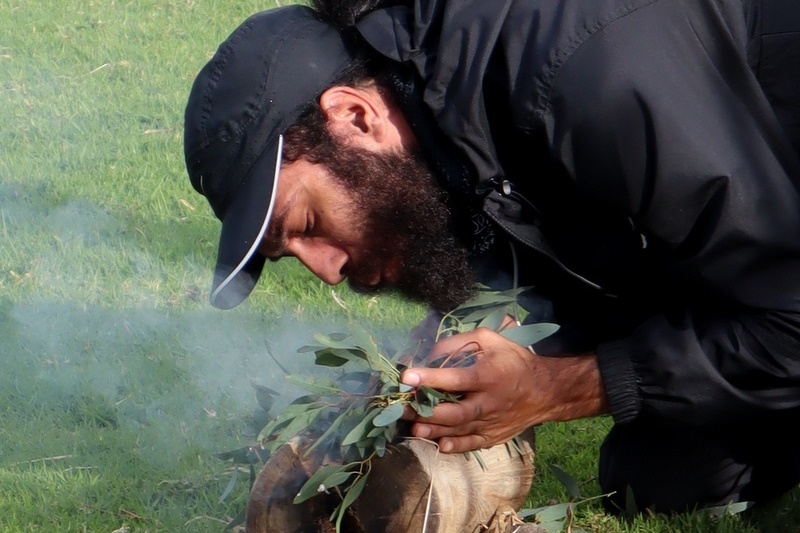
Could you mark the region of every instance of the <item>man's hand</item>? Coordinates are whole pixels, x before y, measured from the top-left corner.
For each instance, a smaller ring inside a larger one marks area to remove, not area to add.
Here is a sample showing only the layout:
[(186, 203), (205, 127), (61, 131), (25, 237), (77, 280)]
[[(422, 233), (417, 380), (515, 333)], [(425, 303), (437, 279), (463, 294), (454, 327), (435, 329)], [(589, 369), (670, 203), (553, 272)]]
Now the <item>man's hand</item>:
[(463, 368), (411, 368), (402, 374), (402, 382), (413, 387), (425, 386), (464, 396), (458, 403), (440, 403), (429, 418), (420, 418), (409, 409), (404, 418), (415, 421), (411, 431), (414, 436), (438, 441), (442, 452), (463, 452), (492, 446), (509, 440), (531, 426), (550, 421), (564, 421), (598, 415), (608, 411), (595, 355), (548, 357), (537, 355), (488, 329), (480, 328), (472, 332), (456, 335), (440, 341), (434, 345), (428, 360), (435, 360), (464, 353), (472, 353), (476, 364)]

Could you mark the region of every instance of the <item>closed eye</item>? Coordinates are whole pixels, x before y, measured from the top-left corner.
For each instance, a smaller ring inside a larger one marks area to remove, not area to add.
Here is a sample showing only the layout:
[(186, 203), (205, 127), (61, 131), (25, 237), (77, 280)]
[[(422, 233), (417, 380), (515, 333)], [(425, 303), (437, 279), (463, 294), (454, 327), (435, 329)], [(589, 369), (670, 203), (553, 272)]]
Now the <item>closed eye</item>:
[(309, 237), (313, 235), (315, 225), (315, 221), (312, 213), (310, 211), (306, 217), (306, 223), (302, 233), (304, 237)]

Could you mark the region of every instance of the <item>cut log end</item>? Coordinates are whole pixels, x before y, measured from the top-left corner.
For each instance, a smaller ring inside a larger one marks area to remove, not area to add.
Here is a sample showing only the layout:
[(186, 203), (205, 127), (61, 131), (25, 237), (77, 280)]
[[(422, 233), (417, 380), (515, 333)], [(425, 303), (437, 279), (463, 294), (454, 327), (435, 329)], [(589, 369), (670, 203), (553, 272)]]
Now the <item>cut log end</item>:
[[(481, 531), (480, 527), (488, 524), (500, 509), (519, 510), (524, 503), (533, 480), (534, 435), (532, 430), (518, 437), (519, 447), (504, 444), (480, 451), (480, 462), (473, 454), (441, 454), (433, 443), (411, 438), (388, 448), (384, 457), (372, 460), (370, 473), (365, 489), (350, 508), (344, 520), (343, 533), (414, 533), (422, 531), (424, 524), (428, 533), (462, 533), (466, 531)], [(304, 456), (303, 451), (311, 442), (298, 437), (279, 448), (262, 469), (251, 491), (246, 510), (246, 533), (331, 533), (335, 531), (328, 517), (339, 502), (335, 494), (323, 494), (296, 505), (292, 501), (302, 485), (321, 464), (323, 459)]]

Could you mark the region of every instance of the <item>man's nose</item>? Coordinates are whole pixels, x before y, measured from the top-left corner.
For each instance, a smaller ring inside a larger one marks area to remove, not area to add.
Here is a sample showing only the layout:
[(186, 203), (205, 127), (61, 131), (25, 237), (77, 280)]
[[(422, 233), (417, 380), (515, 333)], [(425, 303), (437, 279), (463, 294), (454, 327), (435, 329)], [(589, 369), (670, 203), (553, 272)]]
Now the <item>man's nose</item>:
[(313, 274), (328, 285), (336, 285), (344, 281), (345, 277), (343, 273), (344, 268), (348, 260), (348, 256), (345, 250), (337, 246), (325, 243), (312, 243), (307, 242), (299, 244), (293, 252), (293, 255)]

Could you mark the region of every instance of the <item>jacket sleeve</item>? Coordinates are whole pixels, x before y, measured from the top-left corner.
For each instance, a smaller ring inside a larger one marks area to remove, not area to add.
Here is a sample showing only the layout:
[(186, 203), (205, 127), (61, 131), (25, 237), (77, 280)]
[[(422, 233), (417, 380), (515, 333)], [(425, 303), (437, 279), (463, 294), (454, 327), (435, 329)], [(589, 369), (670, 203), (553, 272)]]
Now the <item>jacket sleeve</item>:
[(655, 254), (668, 276), (682, 285), (710, 295), (711, 301), (681, 304), (640, 324), (629, 336), (599, 345), (597, 354), (613, 416), (620, 423), (643, 414), (665, 416), (697, 425), (800, 412), (800, 163), (747, 65), (744, 41), (733, 13), (721, 12), (723, 2), (655, 1), (595, 31), (557, 70), (544, 118), (553, 157), (561, 161), (582, 191), (608, 206), (626, 212), (648, 243), (647, 253)]

